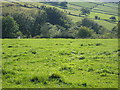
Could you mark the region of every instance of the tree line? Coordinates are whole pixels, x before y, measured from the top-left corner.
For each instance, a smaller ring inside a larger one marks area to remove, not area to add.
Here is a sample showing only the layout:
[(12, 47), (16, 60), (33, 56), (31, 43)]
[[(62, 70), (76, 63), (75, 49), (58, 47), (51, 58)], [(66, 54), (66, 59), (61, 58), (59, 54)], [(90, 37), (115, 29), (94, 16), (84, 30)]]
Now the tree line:
[(57, 9), (58, 8), (52, 7), (46, 7), (42, 6), (41, 5), (42, 9), (40, 9), (35, 13), (31, 14), (31, 13), (27, 11), (21, 12), (12, 13), (6, 12), (8, 13), (3, 13), (2, 18), (2, 38), (16, 38), (19, 36), (21, 36), (23, 38), (33, 38), (31, 37), (38, 38), (116, 38), (117, 30), (117, 26), (112, 29), (113, 30), (108, 30), (104, 27), (98, 24), (94, 21), (90, 19), (86, 18), (85, 18), (78, 22), (74, 23), (72, 21), (67, 15), (67, 14), (62, 11)]

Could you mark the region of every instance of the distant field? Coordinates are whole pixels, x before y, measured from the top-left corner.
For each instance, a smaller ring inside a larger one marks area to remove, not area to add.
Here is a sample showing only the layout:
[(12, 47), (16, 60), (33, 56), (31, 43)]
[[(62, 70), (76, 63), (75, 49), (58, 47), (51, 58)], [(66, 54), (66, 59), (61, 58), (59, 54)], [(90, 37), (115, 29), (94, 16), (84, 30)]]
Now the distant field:
[(3, 39), (2, 42), (2, 56), (3, 74), (2, 78), (3, 78), (2, 84), (3, 88), (117, 88), (118, 86), (118, 59), (117, 55), (119, 50), (118, 47), (118, 43), (117, 39), (18, 39)]
[[(104, 3), (96, 2), (97, 3), (93, 2), (92, 3), (86, 2), (76, 2), (78, 3), (74, 2), (70, 2), (68, 5), (68, 9), (65, 9), (72, 14), (73, 14), (73, 15), (69, 15), (72, 19), (74, 22), (81, 21), (79, 20), (84, 18), (82, 17), (78, 17), (79, 13), (80, 15), (81, 13), (80, 9), (83, 7), (85, 7), (92, 8), (90, 14), (89, 13), (88, 18), (95, 19), (95, 15), (96, 16), (100, 17), (101, 20), (95, 20), (97, 23), (105, 27), (106, 29), (111, 30), (112, 30), (113, 27), (117, 25), (117, 22), (109, 22), (104, 20), (104, 19), (109, 20), (110, 20), (109, 18), (113, 16), (115, 16), (117, 21), (118, 21), (118, 5), (113, 3), (106, 3), (102, 2)], [(76, 16), (72, 16), (74, 15), (78, 15)]]
[(91, 8), (97, 5), (95, 3), (83, 2), (70, 2), (69, 4), (76, 6), (82, 7), (86, 7)]
[(109, 30), (112, 30), (113, 28), (114, 26), (115, 28), (116, 24), (107, 22), (108, 21), (100, 20), (95, 20), (98, 24), (103, 26), (104, 27)]
[(116, 8), (114, 7), (119, 8), (117, 7), (119, 6), (114, 3), (106, 3), (104, 5), (109, 7), (113, 7)]
[(116, 15), (117, 17), (118, 13), (118, 7), (113, 7), (103, 6), (99, 6), (95, 8), (91, 11), (98, 12), (99, 12), (111, 15)]
[(70, 19), (74, 22), (77, 22), (82, 20), (84, 18), (75, 16), (69, 15), (68, 15)]
[[(95, 18), (95, 16), (97, 16), (101, 18), (102, 19), (108, 19), (113, 16), (111, 15), (100, 13), (91, 12), (89, 16), (89, 18)], [(117, 20), (118, 20), (118, 16), (115, 16)]]

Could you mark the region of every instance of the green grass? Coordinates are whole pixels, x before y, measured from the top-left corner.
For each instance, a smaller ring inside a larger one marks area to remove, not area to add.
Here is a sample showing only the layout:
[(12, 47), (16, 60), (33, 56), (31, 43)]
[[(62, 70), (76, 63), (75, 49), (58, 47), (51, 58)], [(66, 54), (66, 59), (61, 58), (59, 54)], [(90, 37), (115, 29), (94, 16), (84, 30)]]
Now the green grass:
[[(107, 19), (107, 20), (114, 15), (111, 15), (100, 13), (91, 12), (89, 16), (89, 18), (95, 18), (95, 16), (97, 16), (101, 18), (102, 19)], [(117, 18), (119, 17), (115, 16), (117, 20), (119, 19)]]
[(74, 10), (68, 10), (70, 9), (66, 10), (66, 11), (72, 13), (70, 14), (79, 15), (80, 13), (80, 11)]
[(70, 4), (66, 5), (69, 7), (66, 9), (75, 10), (79, 10), (80, 11), (82, 7), (77, 6)]
[(85, 2), (69, 2), (69, 4), (70, 4), (81, 7), (86, 7), (91, 8), (97, 5), (95, 3)]
[(113, 28), (114, 27), (118, 25), (114, 23), (110, 23), (106, 21), (102, 20), (95, 20), (95, 22), (96, 22), (100, 25), (101, 25), (107, 29), (111, 31)]
[(118, 8), (116, 7), (111, 7), (103, 6), (99, 6), (95, 8), (91, 11), (104, 13), (106, 14), (119, 16), (118, 15)]
[(2, 42), (2, 53), (3, 77), (2, 75), (3, 80), (2, 84), (3, 88), (117, 88), (118, 86), (118, 61), (117, 54), (119, 50), (118, 49), (118, 43), (117, 39), (3, 39)]
[(118, 5), (114, 3), (105, 3), (104, 5), (109, 7), (113, 7), (116, 8), (114, 7), (118, 8)]
[(76, 22), (82, 21), (80, 20), (84, 19), (82, 17), (78, 17), (70, 15), (67, 16), (75, 23)]

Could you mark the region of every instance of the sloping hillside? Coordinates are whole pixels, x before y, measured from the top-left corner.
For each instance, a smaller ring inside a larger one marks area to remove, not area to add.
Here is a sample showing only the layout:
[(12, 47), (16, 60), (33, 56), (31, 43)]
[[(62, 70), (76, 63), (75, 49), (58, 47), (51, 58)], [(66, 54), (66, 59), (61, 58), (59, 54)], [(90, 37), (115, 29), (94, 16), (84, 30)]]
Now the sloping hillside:
[[(5, 13), (16, 13), (20, 11), (21, 12), (28, 11), (26, 12), (30, 14), (34, 13), (34, 14), (38, 12), (38, 10), (41, 10), (41, 7), (54, 7), (63, 12), (75, 23), (81, 21), (85, 18), (87, 17), (88, 18), (95, 21), (98, 24), (102, 26), (108, 30), (109, 31), (111, 31), (116, 25), (117, 27), (118, 18), (117, 13), (118, 15), (118, 3), (114, 3), (100, 2), (67, 2), (64, 6), (64, 4), (61, 3), (63, 2), (54, 2), (50, 3), (46, 2), (21, 2), (17, 1), (19, 2), (3, 2), (0, 7), (2, 8), (4, 14)], [(90, 10), (90, 13), (85, 15), (83, 14), (82, 9), (83, 8), (85, 8)], [(110, 19), (114, 17), (116, 19), (112, 20), (114, 19)], [(97, 16), (97, 20), (96, 18)]]

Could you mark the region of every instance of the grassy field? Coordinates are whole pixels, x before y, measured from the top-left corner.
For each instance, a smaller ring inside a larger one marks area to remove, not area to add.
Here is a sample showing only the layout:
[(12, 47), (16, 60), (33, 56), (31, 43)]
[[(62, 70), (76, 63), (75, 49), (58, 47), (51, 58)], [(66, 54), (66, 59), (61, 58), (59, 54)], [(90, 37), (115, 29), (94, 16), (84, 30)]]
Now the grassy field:
[(75, 6), (84, 7), (91, 8), (95, 6), (97, 5), (95, 3), (85, 2), (76, 2), (78, 3), (74, 2), (69, 2), (69, 4), (71, 4)]
[(118, 7), (113, 7), (103, 6), (99, 6), (95, 8), (91, 11), (104, 13), (111, 15), (116, 15), (117, 17), (118, 13)]
[(110, 23), (103, 20), (95, 20), (95, 22), (96, 22), (100, 25), (104, 26), (106, 29), (111, 30), (113, 30), (111, 29), (117, 25), (114, 23)]
[(119, 51), (118, 47), (118, 43), (117, 39), (3, 39), (2, 42), (2, 56), (3, 74), (2, 79), (3, 77), (3, 83), (2, 81), (3, 88), (117, 88), (118, 86), (118, 58), (117, 56)]
[[(102, 19), (108, 19), (113, 16), (110, 15), (101, 13), (99, 13), (91, 12), (89, 16), (89, 18), (95, 18), (95, 16), (98, 16)], [(115, 16), (117, 20), (119, 19), (117, 18), (119, 17)]]

